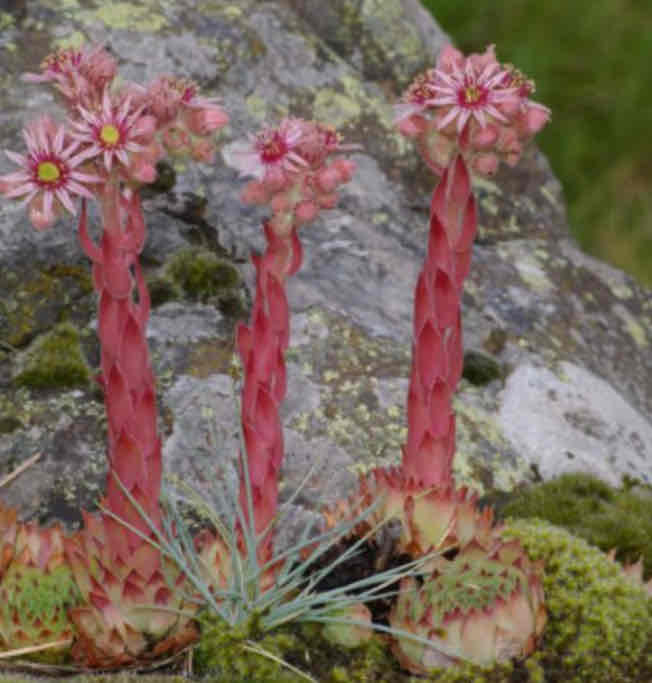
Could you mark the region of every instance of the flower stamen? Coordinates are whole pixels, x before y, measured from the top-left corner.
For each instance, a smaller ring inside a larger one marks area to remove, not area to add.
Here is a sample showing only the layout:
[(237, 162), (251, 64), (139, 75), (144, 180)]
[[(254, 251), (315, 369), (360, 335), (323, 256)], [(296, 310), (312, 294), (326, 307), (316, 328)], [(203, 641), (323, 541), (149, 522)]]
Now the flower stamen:
[(261, 157), (264, 163), (274, 163), (280, 160), (288, 152), (289, 148), (285, 141), (278, 132), (274, 132), (273, 136), (269, 139), (265, 140), (263, 137), (260, 142), (260, 151)]
[(106, 124), (101, 127), (99, 134), (99, 138), (106, 146), (113, 147), (120, 142), (120, 133), (117, 127), (111, 124)]
[(63, 169), (61, 169), (54, 161), (44, 161), (37, 164), (36, 175), (38, 181), (47, 184), (54, 184), (61, 179)]
[(460, 90), (460, 106), (481, 106), (485, 103), (487, 95), (487, 90), (478, 86), (479, 85), (473, 83), (466, 86), (464, 89)]

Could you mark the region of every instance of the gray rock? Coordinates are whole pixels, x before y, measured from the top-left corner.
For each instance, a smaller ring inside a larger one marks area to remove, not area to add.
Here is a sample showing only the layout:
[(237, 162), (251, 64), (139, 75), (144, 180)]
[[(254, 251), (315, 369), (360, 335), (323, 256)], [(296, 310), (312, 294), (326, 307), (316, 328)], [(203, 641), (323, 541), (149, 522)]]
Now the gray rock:
[[(355, 180), (343, 190), (340, 206), (303, 231), (306, 263), (288, 287), (294, 323), (288, 359), (289, 397), (283, 408), (286, 448), (282, 493), (285, 498), (314, 466), (296, 503), (298, 511), (347, 493), (359, 471), (398, 462), (405, 435), (404, 404), (410, 360), (412, 292), (425, 249), (429, 195), (436, 180), (418, 160), (412, 145), (393, 131), (391, 103), (414, 74), (430, 65), (446, 37), (415, 0), (294, 0), (258, 1), (130, 0), (112, 4), (26, 0), (26, 11), (0, 23), (0, 148), (20, 148), (19, 129), (34, 112), (58, 110), (52, 97), (43, 89), (19, 80), (59, 44), (83, 39), (102, 42), (117, 55), (124, 77), (143, 80), (165, 71), (196, 79), (207, 94), (221, 96), (232, 120), (221, 137), (226, 145), (287, 112), (338, 124), (348, 141), (360, 143)], [(465, 348), (490, 355), (502, 372), (485, 386), (462, 382), (455, 403), (458, 416), (457, 479), (480, 490), (507, 489), (533, 478), (533, 463), (545, 478), (572, 468), (590, 471), (614, 482), (624, 473), (652, 482), (652, 298), (628, 276), (581, 253), (569, 235), (561, 189), (545, 158), (533, 148), (515, 169), (502, 169), (495, 179), (476, 181), (481, 223), (464, 297)], [(104, 486), (104, 420), (101, 396), (93, 387), (71, 390), (27, 390), (10, 382), (19, 354), (63, 318), (78, 326), (90, 365), (98, 366), (94, 297), (71, 220), (37, 234), (21, 212), (2, 201), (0, 221), (0, 478), (35, 452), (43, 452), (41, 461), (0, 491), (4, 502), (18, 506), (24, 516), (75, 522), (79, 506), (92, 507)], [(149, 335), (157, 375), (166, 470), (205, 491), (234, 484), (237, 461), (238, 433), (231, 358), (234, 321), (209, 302), (181, 300), (153, 309)], [(250, 248), (262, 249), (261, 210), (239, 204), (237, 174), (219, 161), (213, 166), (178, 166), (174, 190), (146, 201), (149, 237), (142, 259), (149, 278), (160, 277), (173, 251), (192, 243), (234, 258), (251, 288), (253, 269), (245, 262)], [(12, 166), (2, 157), (0, 174)]]

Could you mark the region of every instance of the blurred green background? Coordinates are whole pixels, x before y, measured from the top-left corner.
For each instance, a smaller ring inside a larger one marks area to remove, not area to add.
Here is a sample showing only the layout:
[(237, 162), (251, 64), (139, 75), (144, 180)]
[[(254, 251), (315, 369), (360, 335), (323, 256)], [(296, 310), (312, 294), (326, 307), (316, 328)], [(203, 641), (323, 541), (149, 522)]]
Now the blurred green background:
[(537, 90), (533, 98), (552, 108), (552, 122), (537, 138), (564, 187), (572, 232), (586, 251), (627, 271), (647, 286), (652, 286), (652, 0), (452, 0), (421, 0), (463, 52), (483, 51), (487, 44), (495, 43), (499, 61), (512, 63), (536, 81)]

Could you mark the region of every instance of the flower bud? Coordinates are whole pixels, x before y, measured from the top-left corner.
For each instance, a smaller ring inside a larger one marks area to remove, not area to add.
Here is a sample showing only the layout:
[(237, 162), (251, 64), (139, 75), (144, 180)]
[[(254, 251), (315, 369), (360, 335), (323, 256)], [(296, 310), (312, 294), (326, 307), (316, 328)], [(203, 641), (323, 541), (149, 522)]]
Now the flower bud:
[(337, 170), (339, 177), (339, 184), (343, 184), (349, 182), (352, 178), (356, 168), (356, 164), (352, 161), (347, 159), (337, 159), (333, 164)]
[(28, 213), (30, 221), (35, 229), (39, 231), (43, 231), (51, 227), (55, 222), (57, 217), (52, 207), (47, 210), (44, 208), (43, 203), (39, 198), (37, 198), (30, 203)]
[(478, 155), (473, 159), (472, 166), (475, 171), (483, 175), (492, 175), (496, 172), (499, 163), (498, 158), (495, 154), (488, 153), (490, 154), (482, 154)]
[(196, 161), (206, 163), (212, 163), (214, 159), (214, 153), (215, 151), (213, 142), (209, 139), (201, 139), (196, 141), (192, 149), (192, 158)]
[(157, 128), (157, 121), (155, 117), (148, 115), (140, 117), (134, 126), (133, 136), (138, 138), (139, 142), (146, 144), (150, 142), (153, 138)]
[(478, 149), (485, 149), (494, 145), (498, 137), (498, 130), (496, 126), (490, 124), (482, 128), (475, 129), (472, 138), (472, 146)]
[(324, 194), (317, 197), (317, 201), (320, 207), (324, 209), (331, 209), (335, 207), (337, 203), (338, 199), (338, 195), (335, 193), (328, 194)]
[(530, 103), (525, 114), (525, 125), (528, 135), (533, 135), (539, 132), (550, 119), (550, 110), (546, 107), (537, 103)]
[(170, 153), (175, 153), (179, 154), (188, 150), (191, 145), (190, 137), (186, 131), (178, 126), (172, 126), (167, 128), (163, 134), (163, 143)]
[(250, 181), (244, 188), (240, 197), (242, 202), (248, 204), (264, 204), (268, 202), (269, 198), (269, 193), (263, 182), (258, 181)]
[(184, 118), (187, 126), (190, 131), (197, 135), (205, 136), (226, 125), (229, 119), (228, 114), (218, 107), (211, 107), (204, 109), (194, 109), (189, 111)]
[(281, 193), (275, 195), (272, 199), (270, 205), (274, 212), (278, 213), (287, 212), (290, 208), (290, 202), (286, 194)]
[(147, 184), (154, 182), (157, 176), (157, 172), (154, 166), (144, 157), (133, 155), (128, 171), (130, 177), (139, 182)]
[(339, 170), (335, 164), (331, 164), (318, 173), (317, 178), (317, 182), (320, 189), (327, 193), (331, 192), (341, 183)]
[(298, 204), (295, 209), (295, 221), (300, 224), (311, 222), (319, 214), (319, 207), (314, 201), (303, 201)]
[(293, 227), (293, 213), (276, 213), (270, 220), (269, 224), (273, 231), (280, 237), (286, 237), (290, 235)]
[(284, 189), (288, 182), (288, 177), (284, 170), (278, 166), (274, 166), (268, 168), (262, 181), (270, 192), (279, 192)]
[(398, 130), (404, 135), (411, 138), (416, 137), (424, 131), (426, 124), (426, 120), (423, 116), (417, 115), (413, 115), (398, 122)]

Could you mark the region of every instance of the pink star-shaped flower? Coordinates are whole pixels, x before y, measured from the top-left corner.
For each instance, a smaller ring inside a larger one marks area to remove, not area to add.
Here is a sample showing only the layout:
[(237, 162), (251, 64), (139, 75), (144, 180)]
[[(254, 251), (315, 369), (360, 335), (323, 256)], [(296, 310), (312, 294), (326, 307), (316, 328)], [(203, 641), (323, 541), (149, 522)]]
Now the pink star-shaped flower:
[(111, 172), (114, 159), (126, 167), (130, 166), (129, 152), (141, 152), (154, 133), (156, 124), (154, 117), (142, 115), (143, 106), (131, 112), (131, 98), (126, 96), (121, 103), (114, 104), (106, 88), (103, 94), (101, 110), (93, 112), (79, 106), (78, 110), (82, 118), (72, 124), (78, 131), (73, 135), (79, 142), (87, 144), (95, 155), (101, 155), (107, 172)]
[(76, 211), (73, 196), (94, 197), (85, 184), (102, 182), (100, 177), (78, 171), (78, 166), (94, 154), (93, 150), (85, 149), (78, 153), (80, 142), (67, 136), (62, 125), (57, 126), (49, 117), (44, 116), (26, 128), (23, 133), (28, 149), (27, 156), (6, 150), (5, 154), (22, 168), (20, 170), (0, 177), (0, 192), (9, 198), (22, 198), (22, 203), (30, 205), (30, 219), (37, 229), (42, 230), (52, 225), (62, 208), (75, 215)]
[(431, 86), (438, 94), (427, 103), (436, 107), (450, 107), (449, 111), (436, 123), (439, 130), (444, 128), (457, 119), (457, 133), (461, 133), (470, 118), (473, 117), (482, 128), (486, 127), (488, 116), (502, 123), (508, 123), (508, 118), (499, 110), (501, 106), (518, 106), (519, 100), (518, 88), (510, 88), (503, 85), (507, 72), (501, 68), (498, 62), (492, 60), (482, 66), (469, 57), (462, 67), (454, 66), (449, 73), (439, 68), (433, 71), (436, 80)]

